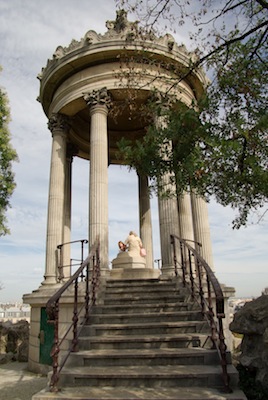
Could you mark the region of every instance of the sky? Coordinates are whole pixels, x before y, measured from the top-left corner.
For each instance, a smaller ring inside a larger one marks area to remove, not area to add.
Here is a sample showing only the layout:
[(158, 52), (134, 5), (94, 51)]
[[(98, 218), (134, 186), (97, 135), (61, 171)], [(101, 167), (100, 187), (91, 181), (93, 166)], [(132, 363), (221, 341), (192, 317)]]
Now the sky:
[[(51, 134), (47, 127), (47, 119), (40, 104), (36, 99), (39, 93), (39, 82), (37, 76), (59, 45), (68, 46), (72, 39), (80, 40), (89, 29), (103, 34), (106, 30), (105, 21), (115, 19), (115, 5), (113, 0), (100, 0), (96, 3), (91, 0), (0, 0), (0, 64), (4, 70), (0, 73), (0, 85), (7, 91), (12, 120), (9, 126), (12, 138), (11, 143), (18, 153), (19, 161), (13, 165), (17, 187), (11, 199), (12, 208), (7, 211), (8, 224), (12, 234), (0, 238), (0, 281), (3, 287), (0, 291), (0, 303), (22, 301), (23, 294), (30, 293), (39, 287), (45, 271), (45, 252), (47, 208), (51, 144)], [(211, 201), (208, 206), (215, 271), (220, 283), (236, 288), (236, 297), (258, 297), (263, 289), (268, 286), (268, 241), (267, 237), (268, 217), (257, 224), (258, 216), (252, 216), (248, 227), (233, 231), (231, 223), (236, 214), (229, 208), (223, 207)], [(136, 174), (118, 166), (109, 166), (109, 259), (112, 260), (118, 252), (117, 244), (118, 240), (124, 240), (130, 230), (139, 230), (138, 209), (138, 185)], [(72, 240), (87, 239), (88, 192), (89, 168), (88, 162), (75, 158), (73, 163)], [(157, 202), (155, 198), (151, 200), (153, 227), (154, 259), (161, 258), (160, 252)], [(189, 49), (190, 43), (184, 27), (182, 32), (177, 31), (175, 37), (178, 44), (184, 43)], [(136, 20), (131, 15), (128, 20)]]

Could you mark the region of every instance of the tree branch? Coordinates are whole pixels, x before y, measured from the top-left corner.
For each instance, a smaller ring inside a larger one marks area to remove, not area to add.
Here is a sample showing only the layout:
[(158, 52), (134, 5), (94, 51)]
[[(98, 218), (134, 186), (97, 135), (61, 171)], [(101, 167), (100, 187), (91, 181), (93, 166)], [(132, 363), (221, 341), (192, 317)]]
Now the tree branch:
[[(248, 2), (248, 0), (243, 0), (238, 3), (232, 6), (227, 8), (223, 8), (218, 14), (209, 20), (208, 21), (197, 24), (195, 25), (197, 26), (206, 25), (210, 23), (214, 20), (214, 21), (221, 17), (222, 16), (230, 11), (232, 11), (236, 8)], [(231, 2), (230, 0), (229, 4)]]
[(268, 9), (268, 2), (264, 0), (254, 0), (264, 8)]
[(218, 53), (225, 48), (227, 48), (232, 44), (242, 40), (249, 36), (253, 33), (266, 26), (268, 26), (268, 21), (265, 21), (260, 24), (256, 26), (250, 30), (246, 32), (242, 35), (231, 39), (226, 41), (210, 52), (206, 55), (201, 58), (200, 59), (196, 64), (196, 67), (199, 66), (210, 57), (215, 54)]
[(258, 50), (260, 47), (265, 38), (266, 34), (267, 36), (268, 31), (268, 27), (267, 27), (261, 36), (253, 52), (251, 53), (250, 58), (252, 60), (254, 55), (256, 55)]
[(248, 36), (260, 29), (266, 26), (268, 26), (268, 21), (266, 21), (256, 26), (249, 31), (240, 36), (237, 37), (229, 40), (225, 42), (204, 56), (202, 57), (190, 67), (188, 71), (175, 83), (168, 89), (167, 93), (168, 93), (180, 82), (189, 76), (191, 72), (193, 72), (196, 68), (200, 67), (203, 63), (213, 55), (221, 52), (224, 48), (228, 49), (231, 44), (235, 43), (244, 39)]

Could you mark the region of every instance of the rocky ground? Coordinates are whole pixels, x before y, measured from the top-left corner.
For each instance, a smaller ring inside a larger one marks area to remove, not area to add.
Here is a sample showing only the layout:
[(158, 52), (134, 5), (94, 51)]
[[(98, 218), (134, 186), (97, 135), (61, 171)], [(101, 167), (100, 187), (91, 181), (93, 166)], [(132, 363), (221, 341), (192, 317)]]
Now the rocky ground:
[(45, 388), (47, 384), (47, 377), (45, 376), (37, 375), (28, 371), (27, 370), (27, 363), (25, 362), (10, 361), (0, 365), (0, 400), (31, 400), (32, 396), (36, 393)]

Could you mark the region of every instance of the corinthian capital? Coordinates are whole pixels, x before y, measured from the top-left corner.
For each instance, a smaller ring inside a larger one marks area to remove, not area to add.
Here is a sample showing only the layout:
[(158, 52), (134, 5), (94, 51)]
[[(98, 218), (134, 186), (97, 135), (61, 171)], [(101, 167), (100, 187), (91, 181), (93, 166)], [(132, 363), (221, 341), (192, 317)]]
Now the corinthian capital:
[(105, 87), (99, 90), (93, 90), (92, 92), (86, 93), (84, 94), (84, 98), (88, 106), (91, 107), (97, 105), (106, 105), (108, 109), (111, 105), (111, 97), (106, 87)]
[(56, 129), (60, 129), (65, 131), (69, 129), (69, 118), (65, 115), (58, 113), (54, 113), (56, 114), (52, 114), (52, 115), (49, 119), (48, 123), (48, 127), (51, 132)]

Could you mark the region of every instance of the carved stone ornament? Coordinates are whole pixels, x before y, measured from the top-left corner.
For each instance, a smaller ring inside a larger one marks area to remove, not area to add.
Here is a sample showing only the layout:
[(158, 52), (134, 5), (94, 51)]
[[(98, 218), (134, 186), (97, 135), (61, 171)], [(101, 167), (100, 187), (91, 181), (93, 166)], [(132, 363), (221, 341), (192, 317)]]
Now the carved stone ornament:
[(84, 94), (84, 98), (88, 106), (91, 107), (97, 105), (104, 105), (108, 107), (108, 109), (111, 105), (111, 97), (109, 93), (108, 92), (106, 87), (103, 88), (99, 90), (93, 90), (92, 92)]
[(48, 123), (48, 127), (51, 132), (56, 129), (60, 129), (65, 131), (69, 129), (69, 118), (65, 115), (58, 113), (54, 113), (56, 114), (52, 114), (52, 115), (49, 119)]
[(104, 35), (104, 37), (114, 37), (116, 34), (117, 36), (121, 33), (124, 33), (127, 37), (131, 33), (135, 34), (136, 37), (138, 34), (138, 21), (132, 22), (128, 21), (127, 16), (127, 12), (124, 10), (118, 10), (116, 13), (116, 19), (117, 20), (113, 21), (110, 20), (106, 22), (106, 26), (108, 30)]
[(191, 56), (194, 57), (194, 53), (189, 53), (184, 46), (178, 46), (175, 41), (172, 35), (168, 34), (158, 37), (152, 32), (148, 33), (138, 26), (139, 22), (138, 21), (132, 22), (128, 21), (126, 11), (118, 9), (115, 21), (109, 20), (106, 23), (107, 32), (103, 34), (97, 34), (94, 30), (89, 30), (81, 40), (79, 41), (73, 39), (68, 47), (59, 46), (57, 47), (53, 55), (53, 60), (49, 59), (46, 66), (38, 76), (38, 80), (42, 80), (45, 70), (49, 67), (54, 65), (64, 56), (79, 49), (85, 48), (93, 45), (96, 43), (105, 42), (108, 40), (124, 40), (127, 44), (137, 40), (141, 42), (147, 41), (152, 42), (155, 46), (157, 44), (163, 46), (170, 52), (179, 51)]

